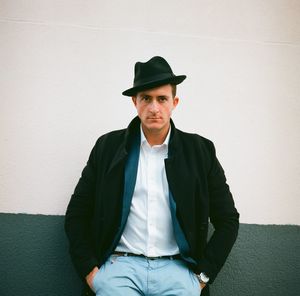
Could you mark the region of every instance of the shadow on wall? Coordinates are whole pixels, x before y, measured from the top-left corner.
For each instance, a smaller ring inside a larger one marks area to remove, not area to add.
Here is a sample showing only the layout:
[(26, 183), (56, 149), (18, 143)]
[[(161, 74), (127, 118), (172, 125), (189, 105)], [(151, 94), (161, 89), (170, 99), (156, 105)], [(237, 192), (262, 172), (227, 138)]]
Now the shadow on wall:
[[(0, 214), (0, 234), (1, 238), (0, 253), (1, 268), (0, 273), (0, 295), (7, 296), (30, 296), (34, 295), (53, 296), (81, 295), (81, 283), (74, 270), (68, 254), (68, 245), (63, 226), (64, 222), (64, 216), (52, 216), (17, 214)], [(300, 227), (288, 225), (257, 225), (241, 224), (238, 239), (224, 267), (211, 288), (211, 296), (250, 296), (261, 296), (276, 295), (293, 296), (300, 295), (300, 282), (299, 278), (300, 262)]]

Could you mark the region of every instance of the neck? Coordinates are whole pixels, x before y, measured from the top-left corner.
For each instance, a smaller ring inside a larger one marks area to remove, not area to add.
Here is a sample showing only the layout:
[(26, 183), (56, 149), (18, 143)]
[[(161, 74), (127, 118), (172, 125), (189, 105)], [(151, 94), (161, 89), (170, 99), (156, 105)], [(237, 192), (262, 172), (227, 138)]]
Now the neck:
[(167, 136), (169, 131), (170, 125), (165, 129), (163, 130), (152, 130), (146, 129), (143, 125), (142, 127), (144, 134), (150, 146), (159, 145), (163, 144)]

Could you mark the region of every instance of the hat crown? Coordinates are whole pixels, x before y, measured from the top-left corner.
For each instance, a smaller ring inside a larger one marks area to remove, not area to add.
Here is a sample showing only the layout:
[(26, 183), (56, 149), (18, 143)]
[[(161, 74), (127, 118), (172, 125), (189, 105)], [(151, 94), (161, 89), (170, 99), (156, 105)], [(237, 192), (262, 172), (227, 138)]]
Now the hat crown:
[(152, 80), (156, 78), (170, 77), (174, 76), (173, 72), (170, 66), (165, 59), (159, 56), (155, 56), (148, 61), (144, 63), (142, 62), (137, 62), (135, 65), (135, 71), (134, 86), (140, 83), (145, 82), (151, 79)]
[(149, 89), (154, 88), (166, 84), (171, 84), (176, 85), (181, 83), (186, 77), (186, 75), (180, 75), (176, 76), (173, 72), (170, 66), (167, 61), (163, 58), (159, 56), (155, 56), (145, 63), (141, 62), (137, 62), (134, 69), (135, 75), (133, 83), (133, 87), (126, 90), (121, 94), (128, 96), (134, 96), (140, 91)]

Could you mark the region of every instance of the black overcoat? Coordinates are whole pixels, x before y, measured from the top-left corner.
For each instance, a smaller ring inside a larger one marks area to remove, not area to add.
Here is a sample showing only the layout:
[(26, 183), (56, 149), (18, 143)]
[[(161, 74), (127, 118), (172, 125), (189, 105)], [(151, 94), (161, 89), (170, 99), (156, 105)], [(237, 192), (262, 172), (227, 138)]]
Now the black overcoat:
[[(205, 272), (210, 278), (210, 284), (212, 283), (223, 265), (236, 239), (239, 225), (239, 217), (222, 168), (216, 156), (214, 145), (211, 141), (203, 137), (177, 130), (171, 120), (172, 127), (169, 148), (169, 155), (165, 162), (165, 166), (168, 183), (176, 204), (176, 215), (190, 247), (190, 256), (198, 263), (191, 267), (196, 273)], [(96, 266), (103, 264), (120, 226), (124, 180), (124, 168), (132, 140), (140, 130), (140, 120), (136, 116), (126, 129), (111, 132), (100, 137), (95, 144), (68, 206), (65, 219), (65, 228), (70, 244), (70, 253), (74, 265), (82, 280)], [(209, 221), (214, 225), (214, 231), (212, 236), (207, 242), (208, 227)]]

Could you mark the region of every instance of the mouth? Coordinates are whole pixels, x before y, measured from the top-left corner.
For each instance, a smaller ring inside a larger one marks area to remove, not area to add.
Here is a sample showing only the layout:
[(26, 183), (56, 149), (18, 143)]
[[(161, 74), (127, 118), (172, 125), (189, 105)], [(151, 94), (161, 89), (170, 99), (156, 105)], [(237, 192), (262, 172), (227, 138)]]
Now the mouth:
[(162, 118), (158, 117), (148, 117), (149, 120), (160, 120)]

